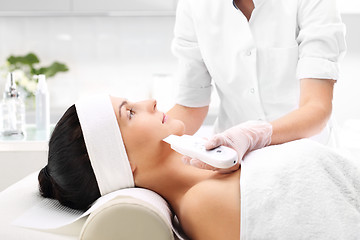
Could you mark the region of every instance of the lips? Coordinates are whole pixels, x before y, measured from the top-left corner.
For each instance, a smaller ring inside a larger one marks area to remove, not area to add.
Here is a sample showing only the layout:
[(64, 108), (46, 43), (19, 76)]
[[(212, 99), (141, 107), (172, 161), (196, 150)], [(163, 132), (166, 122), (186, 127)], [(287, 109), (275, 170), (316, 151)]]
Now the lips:
[(164, 125), (165, 121), (166, 123), (167, 117), (163, 112), (163, 117), (162, 122)]

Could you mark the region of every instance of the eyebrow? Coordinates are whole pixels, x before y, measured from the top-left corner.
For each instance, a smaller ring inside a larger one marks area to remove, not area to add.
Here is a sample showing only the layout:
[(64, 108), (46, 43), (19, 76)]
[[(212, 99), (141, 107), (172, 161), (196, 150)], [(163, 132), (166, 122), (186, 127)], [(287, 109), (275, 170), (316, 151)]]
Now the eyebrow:
[(128, 104), (128, 103), (126, 100), (122, 102), (119, 107), (119, 117), (121, 117), (121, 109), (123, 106)]

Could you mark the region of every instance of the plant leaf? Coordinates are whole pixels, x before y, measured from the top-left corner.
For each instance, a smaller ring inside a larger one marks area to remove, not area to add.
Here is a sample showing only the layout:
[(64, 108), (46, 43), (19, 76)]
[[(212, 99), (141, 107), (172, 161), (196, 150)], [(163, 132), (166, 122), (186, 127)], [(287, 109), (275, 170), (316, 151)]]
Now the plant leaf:
[(35, 74), (46, 74), (44, 75), (48, 78), (51, 77), (55, 75), (59, 72), (67, 72), (69, 70), (67, 66), (65, 64), (57, 62), (55, 62), (50, 65), (51, 66), (45, 67), (43, 67), (35, 71), (38, 72)]
[(33, 53), (30, 53), (24, 56), (12, 56), (8, 57), (7, 61), (12, 65), (14, 65), (19, 66), (17, 65), (22, 64), (32, 66), (32, 65), (40, 62), (37, 56)]

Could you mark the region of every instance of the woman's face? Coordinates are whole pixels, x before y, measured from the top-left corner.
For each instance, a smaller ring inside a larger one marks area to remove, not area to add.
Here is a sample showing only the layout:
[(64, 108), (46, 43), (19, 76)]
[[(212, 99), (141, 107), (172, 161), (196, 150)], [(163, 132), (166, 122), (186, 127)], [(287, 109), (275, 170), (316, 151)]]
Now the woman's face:
[(184, 135), (184, 125), (182, 121), (170, 118), (163, 113), (157, 110), (156, 105), (156, 100), (149, 100), (138, 102), (130, 102), (123, 98), (111, 97), (112, 104), (114, 109), (128, 155), (134, 151), (140, 153), (148, 154), (158, 148), (163, 139), (171, 134), (180, 135)]

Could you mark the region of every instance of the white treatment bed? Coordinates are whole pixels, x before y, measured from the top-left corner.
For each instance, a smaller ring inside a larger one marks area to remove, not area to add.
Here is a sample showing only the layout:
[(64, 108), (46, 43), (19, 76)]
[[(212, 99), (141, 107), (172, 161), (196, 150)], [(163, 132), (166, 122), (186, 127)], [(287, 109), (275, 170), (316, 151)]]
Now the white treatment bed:
[(39, 195), (37, 177), (38, 172), (34, 172), (20, 181), (11, 186), (0, 193), (0, 239), (9, 240), (37, 240), (41, 239), (52, 240), (70, 240), (81, 239), (85, 240), (98, 239), (132, 239), (136, 240), (147, 239), (167, 240), (174, 239), (183, 239), (177, 237), (172, 230), (172, 216), (166, 202), (156, 194), (144, 189), (138, 189), (145, 191), (146, 197), (142, 197), (137, 194), (121, 195), (109, 201), (96, 210), (88, 217), (84, 217), (66, 226), (55, 229), (43, 230), (20, 227), (13, 224), (13, 221), (22, 216), (44, 199)]

